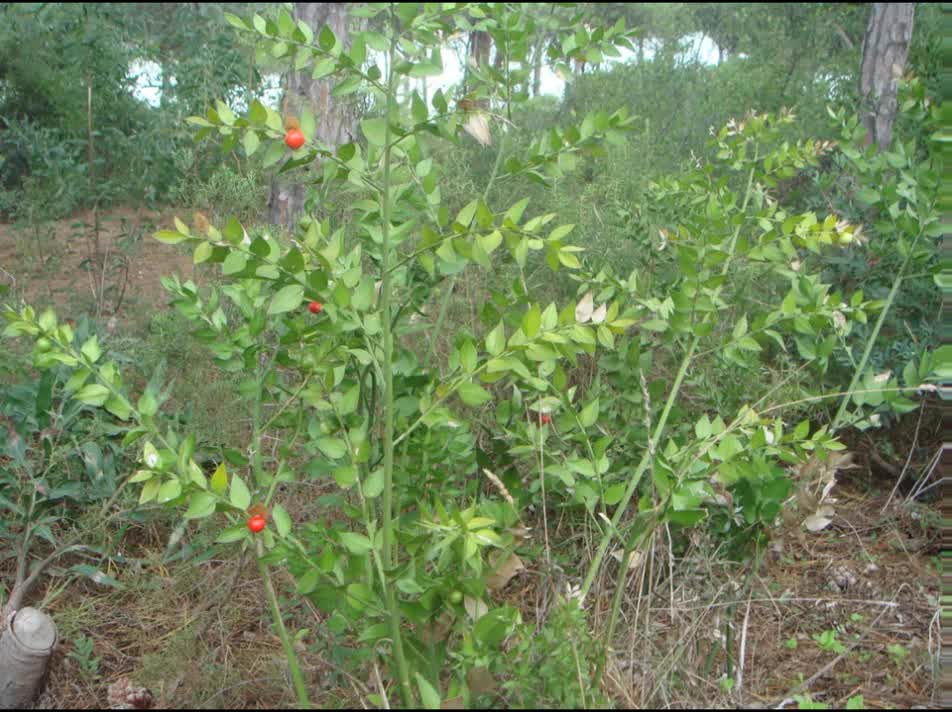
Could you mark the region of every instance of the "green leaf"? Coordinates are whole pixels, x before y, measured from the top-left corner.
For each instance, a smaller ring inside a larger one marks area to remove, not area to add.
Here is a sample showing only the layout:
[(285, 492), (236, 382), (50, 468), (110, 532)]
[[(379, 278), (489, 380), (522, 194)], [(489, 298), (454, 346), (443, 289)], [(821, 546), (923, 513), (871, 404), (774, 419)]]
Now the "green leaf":
[(421, 161), (416, 165), (415, 170), (417, 177), (421, 178), (426, 178), (431, 172), (433, 163), (431, 159), (428, 158)]
[(81, 348), (81, 352), (89, 360), (94, 363), (101, 357), (101, 349), (98, 343), (98, 339), (96, 335), (94, 335), (87, 339)]
[(356, 555), (363, 555), (372, 550), (373, 546), (370, 540), (365, 535), (349, 532), (340, 534), (341, 542), (346, 549)]
[(232, 476), (229, 494), (229, 499), (231, 504), (236, 508), (243, 511), (247, 509), (251, 503), (251, 495), (248, 488), (239, 475), (235, 474)]
[(244, 270), (247, 265), (247, 257), (244, 253), (235, 251), (236, 252), (230, 252), (223, 262), (222, 265), (222, 272), (225, 276), (238, 273)]
[(155, 233), (154, 238), (163, 243), (172, 245), (177, 244), (189, 239), (188, 236), (175, 231), (163, 230)]
[(541, 311), (538, 305), (532, 305), (525, 315), (522, 324), (522, 329), (525, 335), (529, 339), (533, 339), (538, 332), (541, 325)]
[(473, 200), (461, 209), (456, 217), (455, 221), (467, 229), (470, 225), (475, 215), (479, 202), (478, 200)]
[(625, 485), (621, 484), (617, 484), (606, 489), (602, 499), (607, 506), (613, 506), (620, 502), (625, 490)]
[(397, 580), (396, 584), (397, 588), (402, 592), (409, 595), (419, 595), (424, 593), (425, 591), (414, 579), (408, 578)]
[(386, 139), (386, 121), (381, 118), (376, 118), (372, 119), (367, 119), (360, 121), (361, 129), (370, 144), (377, 146), (384, 146)]
[(279, 504), (274, 504), (271, 511), (271, 517), (274, 523), (279, 536), (285, 537), (290, 533), (292, 525), (291, 520), (286, 510)]
[(384, 475), (384, 470), (379, 468), (368, 476), (363, 486), (363, 493), (366, 498), (377, 498), (382, 492), (385, 484)]
[(193, 255), (193, 264), (200, 264), (208, 260), (212, 256), (213, 250), (212, 244), (208, 242), (200, 242), (195, 248)]
[(158, 478), (153, 478), (144, 485), (139, 498), (139, 505), (144, 504), (155, 499), (161, 486), (161, 480)]
[(662, 332), (668, 329), (668, 322), (661, 319), (652, 319), (641, 324), (641, 328), (646, 330)]
[(212, 491), (218, 495), (223, 495), (228, 487), (228, 478), (225, 461), (222, 461), (216, 469), (211, 479), (210, 484)]
[(748, 327), (748, 323), (746, 315), (743, 315), (739, 321), (736, 324), (733, 330), (733, 339), (735, 340), (739, 339), (747, 333)]
[(252, 131), (247, 131), (243, 137), (243, 144), (247, 156), (252, 156), (257, 150), (260, 144), (260, 140), (256, 132)]
[(98, 407), (103, 405), (110, 396), (110, 392), (108, 388), (100, 384), (89, 384), (76, 393), (75, 398), (84, 404)]
[(262, 167), (267, 168), (278, 162), (285, 154), (286, 147), (283, 141), (272, 141), (267, 147), (262, 158)]
[(245, 524), (241, 524), (226, 529), (220, 534), (216, 540), (216, 543), (224, 544), (233, 543), (244, 539), (250, 536), (250, 532)]
[(184, 515), (185, 519), (199, 519), (204, 518), (210, 515), (215, 511), (216, 499), (212, 494), (202, 491), (196, 492), (191, 496), (189, 507)]
[(302, 302), (304, 297), (304, 286), (297, 284), (293, 284), (285, 287), (278, 291), (273, 298), (268, 310), (269, 315), (284, 313), (291, 311), (298, 308)]
[(478, 406), (483, 404), (491, 399), (490, 395), (487, 391), (477, 384), (471, 383), (463, 383), (459, 388), (458, 392), (462, 400), (469, 406)]
[(180, 496), (182, 492), (181, 482), (177, 479), (172, 479), (162, 484), (158, 491), (157, 500), (160, 503), (166, 503)]
[(114, 395), (107, 399), (104, 405), (106, 410), (121, 420), (127, 420), (131, 414), (132, 407), (124, 397)]
[(712, 432), (711, 422), (705, 413), (697, 422), (695, 425), (695, 433), (697, 438), (702, 439), (708, 438)]
[(318, 36), (318, 44), (320, 48), (326, 52), (330, 52), (334, 48), (337, 43), (337, 38), (330, 26), (324, 25), (321, 29)]
[(498, 325), (487, 335), (485, 341), (487, 350), (491, 356), (497, 356), (502, 353), (505, 347), (505, 331), (503, 322), (501, 320)]
[(340, 487), (344, 489), (349, 489), (357, 480), (357, 471), (352, 465), (346, 465), (335, 469), (334, 474), (335, 480)]
[(327, 437), (323, 437), (318, 440), (316, 444), (324, 455), (331, 459), (338, 459), (343, 458), (347, 451), (345, 442), (341, 438)]
[(312, 71), (312, 79), (321, 79), (331, 74), (335, 71), (337, 62), (333, 57), (325, 57), (316, 62)]
[(591, 403), (584, 407), (579, 416), (579, 420), (583, 427), (591, 427), (597, 420), (599, 412), (599, 399), (595, 398)]
[(355, 411), (358, 403), (360, 392), (360, 388), (359, 384), (355, 384), (341, 397), (337, 407), (338, 413), (342, 416), (349, 415)]
[(419, 673), (415, 673), (417, 685), (419, 690), (422, 704), (425, 709), (439, 710), (441, 706), (441, 701), (440, 696), (436, 689)]
[(474, 344), (470, 340), (466, 340), (460, 348), (459, 350), (460, 364), (466, 372), (471, 373), (476, 369), (478, 358)]
[(228, 23), (237, 28), (241, 30), (247, 30), (248, 28), (243, 19), (231, 13), (225, 12), (223, 14), (224, 18)]

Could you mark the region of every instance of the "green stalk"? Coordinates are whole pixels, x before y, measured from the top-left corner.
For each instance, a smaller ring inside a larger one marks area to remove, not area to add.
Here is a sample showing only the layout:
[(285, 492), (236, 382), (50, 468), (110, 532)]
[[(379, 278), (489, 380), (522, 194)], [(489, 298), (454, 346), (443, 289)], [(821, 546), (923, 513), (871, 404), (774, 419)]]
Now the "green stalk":
[[(613, 598), (608, 630), (605, 636), (605, 644), (601, 650), (592, 684), (593, 688), (598, 689), (600, 686), (615, 627), (620, 611), (621, 603), (625, 590), (625, 586), (617, 586)], [(619, 581), (626, 582), (632, 552), (642, 544), (654, 525), (645, 527), (641, 537), (636, 537), (634, 531), (627, 540), (620, 566)]]
[[(381, 268), (382, 272), (381, 301), (383, 341), (384, 409), (384, 487), (382, 495), (383, 521), (383, 549), (382, 554), (384, 574), (388, 576), (393, 566), (394, 543), (393, 521), (394, 409), (393, 376), (392, 362), (393, 342), (391, 315), (392, 278), (389, 267), (390, 257), (390, 209), (391, 161), (392, 155), (390, 118), (394, 102), (394, 72), (396, 29), (391, 7), (391, 20), (393, 33), (389, 50), (386, 93), (384, 153), (384, 170), (381, 201), (382, 205), (382, 245)], [(404, 653), (400, 628), (401, 616), (394, 588), (385, 578), (381, 582), (384, 589), (389, 614), (394, 662), (399, 681), (402, 701), (406, 707), (413, 707), (415, 703)]]
[[(643, 475), (651, 463), (653, 453), (660, 441), (665, 429), (670, 412), (679, 394), (680, 388), (700, 341), (700, 336), (694, 335), (679, 369), (662, 413), (658, 421), (650, 442), (635, 472), (631, 478), (612, 518), (610, 527), (604, 534), (580, 590), (580, 598), (584, 601), (600, 568), (608, 549)], [(758, 158), (755, 156), (753, 165), (750, 170), (744, 200), (740, 211), (745, 213), (752, 191), (754, 174)], [(735, 229), (728, 252), (728, 257), (723, 266), (722, 275), (726, 273), (732, 261), (741, 227), (739, 224)], [(613, 630), (617, 617), (617, 610), (608, 627)], [(623, 585), (623, 578), (617, 585)], [(611, 642), (607, 640), (606, 645)]]
[(263, 545), (260, 537), (256, 542), (256, 551), (258, 559), (258, 566), (264, 585), (271, 609), (272, 616), (284, 649), (296, 695), (300, 706), (305, 709), (310, 709), (311, 706), (305, 683), (294, 648), (284, 624), (278, 600), (267, 564), (262, 559), (263, 553)]
[(886, 317), (891, 308), (897, 293), (905, 277), (905, 272), (922, 234), (921, 230), (917, 235), (894, 281), (883, 308), (869, 337), (862, 357), (859, 364), (856, 368), (849, 386), (830, 427), (831, 433), (839, 429), (849, 403), (863, 376), (870, 356)]
[[(443, 323), (444, 323), (449, 304), (459, 274), (455, 274), (450, 278), (446, 293), (443, 296), (436, 324), (431, 336), (426, 356), (423, 363), (429, 363), (437, 339), (442, 332)], [(500, 143), (491, 175), (483, 193), (482, 198), (483, 202), (487, 201), (489, 193), (498, 175), (504, 153), (505, 141), (505, 137), (501, 137)]]
[[(580, 591), (583, 602), (592, 585), (613, 537), (644, 473), (651, 463), (654, 447), (659, 443), (673, 405), (677, 398), (683, 380), (691, 363), (700, 338), (695, 335), (682, 362), (661, 415), (651, 438), (652, 446), (647, 448), (634, 474), (631, 478), (612, 518), (609, 530), (604, 534)], [(614, 621), (610, 621), (609, 627), (614, 628)]]

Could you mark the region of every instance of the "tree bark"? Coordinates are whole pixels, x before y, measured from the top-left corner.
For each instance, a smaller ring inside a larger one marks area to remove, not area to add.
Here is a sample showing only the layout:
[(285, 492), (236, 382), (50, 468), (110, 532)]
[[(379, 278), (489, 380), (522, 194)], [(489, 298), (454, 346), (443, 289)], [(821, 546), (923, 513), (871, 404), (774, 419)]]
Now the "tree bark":
[(891, 143), (893, 126), (898, 109), (897, 84), (903, 73), (908, 55), (912, 35), (915, 3), (873, 3), (863, 46), (860, 85), (861, 95), (868, 107), (863, 114), (863, 121), (867, 131), (867, 144), (874, 142), (882, 149), (887, 149)]
[[(299, 72), (290, 72), (285, 79), (285, 95), (282, 107), (283, 116), (300, 114), (301, 109), (306, 107), (316, 115), (316, 138), (329, 146), (332, 150), (349, 141), (355, 133), (356, 116), (352, 103), (332, 98), (330, 93), (336, 81), (330, 79), (316, 80), (311, 79), (310, 69)], [(304, 210), (307, 186), (301, 183), (292, 183), (286, 175), (275, 179), (272, 185), (270, 204), (270, 222), (287, 228), (293, 231)], [(316, 3), (296, 2), (295, 7), (295, 16), (309, 25), (317, 35), (323, 25), (329, 26), (342, 44), (347, 47), (349, 43), (349, 22), (348, 3)]]

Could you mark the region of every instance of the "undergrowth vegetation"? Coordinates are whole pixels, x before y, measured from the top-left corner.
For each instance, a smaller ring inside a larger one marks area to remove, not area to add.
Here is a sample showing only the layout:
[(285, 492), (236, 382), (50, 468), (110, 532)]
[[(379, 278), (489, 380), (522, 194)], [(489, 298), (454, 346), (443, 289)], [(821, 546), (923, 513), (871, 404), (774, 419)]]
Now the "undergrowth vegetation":
[[(928, 77), (903, 79), (895, 140), (889, 150), (866, 145), (841, 54), (820, 75), (813, 58), (794, 57), (778, 90), (776, 68), (740, 55), (711, 66), (683, 59), (676, 42), (652, 59), (585, 74), (577, 67), (645, 47), (623, 20), (596, 26), (554, 11), (542, 20), (528, 5), (380, 5), (351, 7), (358, 26), (345, 44), (329, 26), (311, 28), (286, 10), (223, 15), (242, 49), (332, 81), (336, 95), (361, 93), (364, 110), (349, 141), (328, 146), (312, 110), (291, 117), (249, 94), (241, 110), (225, 99), (238, 78), (219, 79), (204, 108), (187, 101), (194, 148), (177, 143), (162, 172), (131, 164), (140, 196), (154, 178), (181, 212), (153, 236), (193, 268), (158, 273), (167, 303), (147, 305), (143, 329), (129, 333), (103, 318), (71, 318), (0, 269), (6, 327), (0, 347), (0, 495), (4, 613), (33, 601), (53, 609), (72, 650), (64, 664), (94, 697), (106, 684), (104, 670), (123, 670), (171, 704), (242, 706), (259, 704), (479, 707), (731, 706), (773, 696), (811, 709), (811, 675), (835, 657), (882, 662), (901, 703), (931, 666), (929, 588), (857, 594), (856, 566), (815, 573), (804, 560), (834, 547), (838, 523), (872, 515), (837, 483), (866, 441), (891, 475), (883, 517), (865, 522), (883, 538), (862, 543), (861, 576), (900, 571), (908, 540), (932, 541), (934, 526), (914, 502), (928, 486), (929, 399), (947, 370), (938, 341), (939, 162), (928, 139), (938, 125)], [(78, 187), (84, 157), (67, 121), (56, 153), (26, 154), (37, 128), (15, 118), (0, 140), (13, 141), (0, 209), (36, 229), (84, 204), (99, 208), (130, 194), (125, 173), (102, 173), (93, 198)], [(459, 94), (409, 84), (441, 73), (441, 37), (486, 32), (497, 51), (493, 65), (472, 61)], [(291, 229), (262, 221), (270, 176), (316, 165), (308, 213)], [(530, 61), (543, 28), (553, 37), (546, 59), (572, 81), (563, 100), (529, 95)], [(902, 606), (914, 623), (918, 650), (872, 645), (870, 632)], [(891, 510), (903, 458), (884, 434), (917, 418), (909, 458), (920, 473)], [(879, 689), (845, 675), (828, 702), (861, 708)], [(820, 607), (823, 592), (872, 600), (872, 612)], [(98, 315), (111, 298), (96, 225)], [(775, 670), (747, 658), (755, 641), (780, 659)], [(122, 632), (107, 632), (107, 610)], [(211, 160), (218, 139), (227, 156)]]

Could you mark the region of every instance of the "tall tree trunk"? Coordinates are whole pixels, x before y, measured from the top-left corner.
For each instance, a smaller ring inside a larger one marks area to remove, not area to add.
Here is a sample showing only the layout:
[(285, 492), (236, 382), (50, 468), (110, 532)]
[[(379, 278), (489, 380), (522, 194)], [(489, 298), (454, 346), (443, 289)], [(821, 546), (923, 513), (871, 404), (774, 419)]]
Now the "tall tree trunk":
[[(349, 141), (349, 137), (355, 134), (356, 118), (352, 104), (331, 97), (330, 92), (334, 84), (333, 80), (313, 80), (308, 69), (300, 72), (290, 72), (285, 78), (285, 96), (281, 107), (284, 115), (299, 115), (301, 110), (306, 107), (316, 116), (316, 137), (333, 149)], [(300, 183), (290, 183), (285, 175), (273, 181), (270, 202), (270, 222), (293, 230), (303, 212), (307, 186)], [(318, 3), (296, 2), (295, 7), (295, 16), (309, 25), (317, 34), (323, 25), (329, 26), (345, 48), (349, 43), (348, 19), (348, 3)]]
[[(487, 31), (474, 31), (470, 33), (469, 44), (469, 61), (471, 67), (482, 68), (488, 65), (492, 46), (492, 37)], [(489, 109), (489, 102), (488, 98), (478, 99), (477, 104), (481, 109)], [(464, 82), (469, 92), (471, 89), (469, 79), (469, 72), (467, 71)]]
[(531, 92), (533, 97), (538, 97), (541, 90), (541, 74), (544, 60), (543, 51), (543, 44), (541, 41), (538, 45), (533, 62), (532, 71), (532, 88)]
[(867, 132), (867, 144), (875, 142), (884, 150), (891, 144), (893, 124), (898, 110), (897, 84), (904, 71), (912, 35), (915, 3), (873, 3), (863, 46), (860, 87), (862, 96), (868, 107), (862, 115)]

